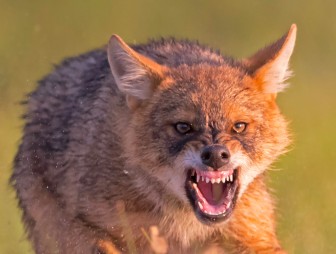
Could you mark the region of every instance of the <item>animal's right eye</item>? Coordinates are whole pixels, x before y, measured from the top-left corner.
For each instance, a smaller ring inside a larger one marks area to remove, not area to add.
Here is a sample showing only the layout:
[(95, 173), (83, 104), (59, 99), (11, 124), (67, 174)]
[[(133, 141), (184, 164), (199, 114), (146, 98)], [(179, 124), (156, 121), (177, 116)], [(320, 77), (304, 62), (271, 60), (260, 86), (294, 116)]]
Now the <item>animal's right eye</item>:
[(192, 125), (188, 123), (183, 122), (179, 122), (175, 124), (175, 130), (180, 134), (187, 134), (193, 131)]

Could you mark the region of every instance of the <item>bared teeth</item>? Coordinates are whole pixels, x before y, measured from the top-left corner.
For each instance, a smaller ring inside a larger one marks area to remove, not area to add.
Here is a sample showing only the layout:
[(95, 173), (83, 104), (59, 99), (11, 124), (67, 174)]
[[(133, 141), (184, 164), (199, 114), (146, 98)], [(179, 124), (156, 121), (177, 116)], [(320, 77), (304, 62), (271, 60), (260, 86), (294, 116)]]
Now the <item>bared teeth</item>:
[(217, 183), (218, 184), (222, 182), (222, 183), (229, 182), (233, 182), (233, 174), (225, 176), (224, 176), (217, 178), (213, 178), (202, 175), (197, 173), (196, 169), (195, 171), (192, 172), (192, 176), (196, 176), (196, 182), (203, 181), (205, 181), (207, 183), (211, 182), (213, 184)]
[[(196, 192), (197, 197), (195, 205), (204, 213), (213, 216), (217, 216), (225, 214), (229, 208), (233, 205), (232, 200), (224, 200), (224, 196), (226, 188), (231, 188), (232, 183), (236, 180), (233, 175), (234, 173), (234, 169), (228, 172), (222, 171), (224, 172), (210, 172), (198, 170), (192, 170), (191, 174), (196, 181), (192, 183), (193, 187)], [(211, 183), (211, 186), (207, 186), (207, 188), (211, 188), (212, 202), (208, 201), (203, 195), (203, 193), (201, 193), (201, 189), (204, 188), (205, 182), (206, 184)], [(202, 180), (204, 183), (197, 183)], [(228, 182), (227, 185), (224, 184)], [(223, 184), (219, 184), (222, 182)]]

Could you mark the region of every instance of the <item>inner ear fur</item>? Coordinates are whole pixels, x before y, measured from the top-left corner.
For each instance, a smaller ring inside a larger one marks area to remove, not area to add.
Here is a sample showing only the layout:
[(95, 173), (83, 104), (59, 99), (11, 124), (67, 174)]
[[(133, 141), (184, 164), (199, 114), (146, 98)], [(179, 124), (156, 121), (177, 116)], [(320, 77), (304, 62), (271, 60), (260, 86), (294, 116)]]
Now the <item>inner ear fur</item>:
[(113, 35), (110, 39), (108, 45), (107, 52), (110, 68), (116, 83), (120, 91), (125, 94), (128, 106), (133, 109), (142, 101), (150, 98), (152, 95), (156, 87), (162, 82), (164, 67), (150, 59), (136, 52), (131, 48), (117, 35)]
[(289, 61), (293, 51), (295, 43), (297, 27), (294, 23), (290, 28), (288, 32), (276, 42), (260, 50), (256, 53), (247, 59), (243, 60), (244, 65), (246, 66), (248, 71), (255, 80), (257, 85), (258, 85), (258, 89), (266, 93), (274, 94), (274, 96), (279, 92), (283, 90), (288, 85), (284, 82), (291, 76), (291, 71), (288, 69), (289, 65)]

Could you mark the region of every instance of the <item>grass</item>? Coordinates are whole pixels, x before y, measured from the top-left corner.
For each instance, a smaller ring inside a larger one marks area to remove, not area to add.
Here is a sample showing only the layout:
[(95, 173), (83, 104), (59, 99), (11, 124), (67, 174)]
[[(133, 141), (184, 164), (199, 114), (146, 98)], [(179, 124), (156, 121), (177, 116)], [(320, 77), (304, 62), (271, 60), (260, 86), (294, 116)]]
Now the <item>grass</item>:
[(290, 119), (295, 141), (291, 152), (279, 160), (274, 167), (282, 170), (271, 172), (271, 184), (278, 199), (279, 220), (278, 233), (283, 244), (290, 253), (336, 253), (336, 245), (333, 240), (336, 233), (336, 225), (333, 221), (336, 215), (335, 183), (336, 153), (334, 147), (336, 136), (335, 130), (336, 122), (336, 92), (334, 66), (336, 35), (336, 17), (333, 13), (336, 7), (336, 2), (331, 0), (317, 1), (270, 1), (266, 0), (250, 1), (171, 1), (162, 2), (149, 0), (135, 2), (125, 1), (57, 1), (20, 1), (0, 0), (0, 209), (0, 253), (32, 253), (29, 243), (24, 240), (23, 227), (20, 221), (20, 213), (16, 206), (15, 196), (8, 184), (13, 158), (20, 140), (22, 122), (19, 118), (23, 111), (18, 102), (23, 99), (25, 93), (33, 89), (37, 80), (50, 71), (52, 66), (66, 56), (73, 55), (104, 44), (112, 33), (119, 33), (127, 42), (144, 41), (149, 37), (172, 35), (179, 37), (197, 38), (237, 57), (242, 57), (248, 55), (261, 46), (279, 37), (295, 21), (298, 25), (298, 39), (292, 63), (296, 76), (291, 80), (292, 86), (283, 94), (279, 95), (279, 103), (286, 116)]

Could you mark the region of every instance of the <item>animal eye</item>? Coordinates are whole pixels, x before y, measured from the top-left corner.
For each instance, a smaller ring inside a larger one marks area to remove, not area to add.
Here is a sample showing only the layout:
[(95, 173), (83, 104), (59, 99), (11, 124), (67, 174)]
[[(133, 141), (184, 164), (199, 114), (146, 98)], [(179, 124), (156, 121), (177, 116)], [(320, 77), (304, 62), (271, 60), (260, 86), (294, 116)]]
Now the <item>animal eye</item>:
[(187, 134), (193, 131), (193, 129), (191, 125), (192, 124), (181, 122), (179, 122), (175, 124), (175, 128), (178, 133), (183, 134)]
[(242, 122), (236, 122), (233, 126), (232, 128), (233, 132), (238, 133), (238, 134), (242, 133), (246, 130), (247, 124), (248, 123)]

